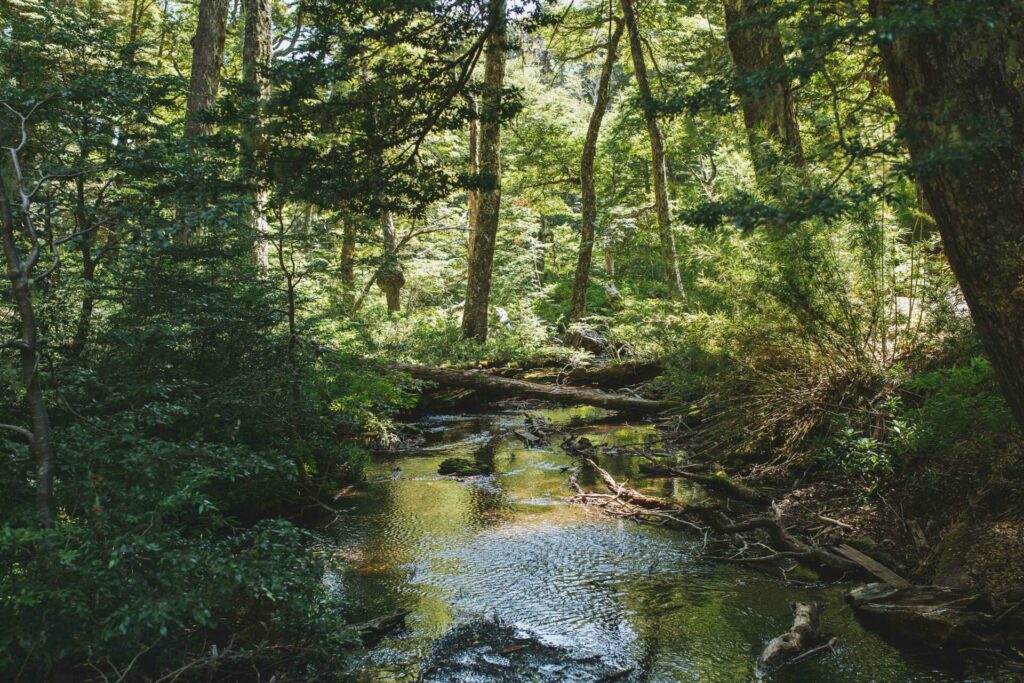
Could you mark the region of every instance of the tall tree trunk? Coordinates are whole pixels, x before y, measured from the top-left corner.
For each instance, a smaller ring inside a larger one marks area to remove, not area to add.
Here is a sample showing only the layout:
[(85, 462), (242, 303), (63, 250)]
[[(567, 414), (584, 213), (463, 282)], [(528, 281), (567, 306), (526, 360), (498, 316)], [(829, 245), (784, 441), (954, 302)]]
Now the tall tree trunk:
[(185, 134), (188, 136), (207, 135), (212, 131), (210, 125), (196, 120), (196, 115), (211, 108), (215, 103), (219, 88), (226, 32), (226, 24), (229, 0), (200, 0), (199, 6), (197, 30), (192, 40), (192, 61), (186, 108)]
[(665, 277), (672, 297), (682, 299), (683, 295), (674, 235), (672, 229), (667, 186), (667, 171), (664, 136), (658, 120), (644, 56), (642, 42), (632, 0), (620, 0), (626, 26), (629, 32), (631, 53), (637, 85), (640, 92), (652, 153), (653, 179), (659, 237), (665, 271)]
[[(385, 208), (381, 210), (379, 220), (383, 241), (382, 263), (373, 278), (384, 293), (389, 313), (398, 312), (400, 308), (400, 294), (405, 282), (402, 266), (397, 253), (397, 241), (395, 233), (393, 212), (385, 201)], [(368, 136), (370, 147), (368, 154), (370, 173), (385, 177), (384, 159), (381, 151), (384, 145), (379, 133), (376, 112), (370, 112), (371, 127)], [(366, 57), (361, 57), (360, 81), (363, 88), (368, 89), (370, 83)], [(386, 200), (386, 191), (382, 197)]]
[(355, 280), (355, 268), (356, 232), (354, 220), (349, 216), (344, 216), (343, 221), (343, 230), (340, 271), (343, 290), (343, 303), (346, 311), (350, 311), (354, 302)]
[[(212, 134), (212, 125), (198, 120), (201, 114), (214, 106), (220, 86), (229, 0), (200, 0), (196, 33), (192, 40), (192, 63), (187, 97), (184, 133), (188, 137)], [(188, 226), (183, 224), (175, 232), (174, 239), (177, 244), (184, 245), (189, 242), (190, 236)]]
[(490, 32), (487, 42), (485, 64), (485, 77), (481, 111), (479, 158), (480, 178), (484, 186), (479, 191), (479, 223), (474, 233), (468, 268), (467, 291), (462, 323), (463, 337), (484, 341), (487, 337), (488, 308), (495, 243), (500, 213), (501, 189), (500, 137), (502, 94), (504, 83), (507, 45), (506, 0), (489, 0)]
[(95, 304), (92, 288), (96, 270), (98, 264), (93, 252), (93, 246), (95, 241), (94, 226), (85, 205), (85, 178), (79, 175), (75, 180), (76, 194), (75, 217), (76, 221), (75, 230), (80, 234), (79, 247), (82, 258), (82, 279), (84, 286), (80, 307), (79, 315), (71, 345), (71, 353), (77, 357), (82, 353), (90, 335), (92, 316)]
[(594, 166), (600, 130), (609, 99), (609, 85), (615, 62), (619, 43), (624, 30), (624, 23), (616, 18), (615, 27), (608, 40), (605, 59), (600, 76), (598, 86), (585, 140), (581, 162), (582, 223), (580, 244), (579, 248), (569, 315), (569, 321), (576, 321), (585, 314), (587, 293), (595, 236), (595, 227), (597, 211), (595, 187)]
[[(471, 112), (471, 117), (469, 123), (469, 174), (472, 179), (477, 178), (480, 170), (479, 165), (479, 110), (476, 96), (469, 95), (468, 99)], [(471, 188), (468, 192), (468, 222), (469, 232), (467, 242), (467, 250), (468, 260), (472, 261), (472, 249), (474, 236), (479, 220), (479, 191)]]
[[(254, 163), (257, 156), (263, 151), (267, 141), (263, 130), (264, 122), (263, 109), (270, 95), (270, 72), (272, 56), (271, 33), (271, 11), (270, 0), (244, 0), (245, 22), (243, 45), (243, 79), (254, 95), (256, 112), (247, 127), (244, 135), (250, 163)], [(253, 257), (256, 266), (262, 272), (269, 271), (269, 227), (266, 215), (268, 191), (259, 174), (252, 168), (251, 179), (254, 185), (251, 212), (254, 235)]]
[(758, 181), (764, 187), (770, 189), (776, 184), (772, 172), (779, 161), (798, 166), (803, 164), (803, 152), (790, 77), (786, 72), (785, 55), (777, 23), (771, 12), (771, 0), (724, 0), (724, 6), (729, 47), (739, 79), (737, 89), (740, 97), (750, 149)]
[(1018, 423), (1024, 426), (1024, 153), (1024, 7), (1016, 0), (987, 0), (970, 4), (966, 19), (951, 23), (942, 12), (965, 7), (964, 3), (945, 0), (929, 3), (892, 0), (870, 0), (870, 12), (886, 25), (878, 38), (892, 93), (913, 162), (918, 165), (921, 184), (940, 232), (947, 257), (964, 293), (980, 338)]
[[(28, 192), (24, 187), (15, 151), (10, 151), (14, 160), (15, 190), (21, 198), (18, 220), (15, 216), (1, 169), (0, 177), (0, 234), (7, 265), (7, 271), (20, 322), (20, 338), (12, 341), (0, 339), (0, 349), (13, 348), (19, 351), (23, 384), (31, 429), (27, 430), (16, 426), (4, 425), (0, 428), (18, 433), (28, 442), (33, 459), (36, 482), (36, 507), (40, 525), (44, 528), (53, 528), (56, 518), (56, 504), (53, 490), (54, 482), (55, 456), (52, 444), (50, 419), (39, 375), (41, 356), (39, 344), (38, 326), (31, 288), (33, 271), (39, 259), (40, 243), (32, 224)], [(31, 247), (29, 252), (23, 255), (19, 249), (15, 225), (20, 220)], [(23, 133), (26, 124), (22, 121)]]
[(388, 209), (383, 211), (380, 218), (384, 247), (383, 262), (378, 272), (377, 283), (385, 295), (389, 313), (397, 312), (401, 309), (400, 300), (401, 290), (405, 283), (404, 275), (397, 255), (397, 243), (392, 212)]

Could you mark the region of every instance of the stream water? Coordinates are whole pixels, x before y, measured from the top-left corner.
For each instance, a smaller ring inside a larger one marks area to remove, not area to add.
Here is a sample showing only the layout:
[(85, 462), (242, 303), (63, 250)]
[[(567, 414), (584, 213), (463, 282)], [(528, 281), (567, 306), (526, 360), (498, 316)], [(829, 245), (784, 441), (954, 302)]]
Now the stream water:
[[(843, 603), (844, 586), (788, 584), (780, 575), (700, 560), (702, 538), (605, 516), (568, 503), (567, 470), (574, 462), (556, 446), (528, 448), (508, 432), (524, 424), (523, 410), (510, 408), (481, 415), (432, 415), (414, 424), (422, 437), (415, 447), (375, 456), (368, 470), (369, 487), (351, 498), (330, 528), (334, 551), (345, 560), (331, 579), (349, 607), (353, 622), (408, 608), (407, 627), (354, 657), (350, 674), (353, 681), (414, 681), (438, 638), (458, 624), (496, 617), (525, 635), (583, 657), (599, 658), (613, 670), (633, 670), (617, 680), (730, 682), (754, 680), (756, 657), (767, 640), (789, 629), (791, 600), (826, 601), (822, 628), (840, 638), (837, 651), (785, 668), (772, 680), (845, 682), (995, 680), (982, 677), (966, 678), (939, 669), (928, 657), (897, 650), (862, 628)], [(606, 457), (601, 465), (634, 488), (684, 499), (698, 492), (640, 476), (633, 458)], [(626, 445), (657, 440), (654, 428), (640, 424), (617, 423), (577, 428), (595, 443)], [(496, 649), (491, 654), (449, 653), (455, 657), (492, 656), (503, 673), (477, 680), (599, 680), (594, 677), (524, 670)], [(494, 475), (458, 480), (437, 475), (438, 463), (448, 456), (472, 457), (493, 457)], [(600, 409), (529, 410), (555, 424), (576, 424), (602, 416)]]

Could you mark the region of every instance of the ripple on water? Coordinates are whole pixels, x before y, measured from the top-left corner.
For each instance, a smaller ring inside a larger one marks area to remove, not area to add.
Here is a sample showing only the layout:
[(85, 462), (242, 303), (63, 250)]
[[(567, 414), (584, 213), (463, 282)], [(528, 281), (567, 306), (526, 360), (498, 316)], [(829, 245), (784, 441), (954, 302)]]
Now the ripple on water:
[[(826, 627), (841, 637), (838, 655), (809, 661), (782, 673), (779, 680), (848, 683), (856, 681), (954, 681), (924, 661), (909, 661), (859, 627), (842, 605), (842, 587), (813, 589), (789, 586), (770, 575), (698, 561), (698, 546), (686, 535), (623, 521), (610, 521), (565, 503), (565, 467), (573, 463), (557, 449), (525, 449), (509, 439), (494, 442), (495, 476), (458, 481), (435, 474), (440, 460), (455, 452), (470, 452), (472, 444), (491, 443), (497, 426), (481, 416), (434, 417), (426, 423), (444, 427), (434, 451), (379, 458), (367, 473), (373, 483), (350, 503), (337, 526), (337, 552), (351, 563), (334, 581), (352, 608), (351, 619), (360, 620), (405, 607), (412, 609), (407, 632), (386, 640), (354, 663), (353, 676), (364, 681), (415, 681), (419, 661), (438, 637), (460, 622), (491, 614), (551, 645), (599, 655), (611, 666), (637, 669), (647, 681), (750, 681), (754, 659), (765, 641), (789, 627), (789, 601), (812, 598), (833, 604), (825, 613)], [(629, 462), (615, 463), (637, 487), (644, 484)], [(496, 421), (502, 428), (523, 423), (521, 416), (505, 414)], [(573, 412), (561, 410), (557, 419), (572, 420)], [(622, 427), (616, 434), (625, 441), (631, 428)]]

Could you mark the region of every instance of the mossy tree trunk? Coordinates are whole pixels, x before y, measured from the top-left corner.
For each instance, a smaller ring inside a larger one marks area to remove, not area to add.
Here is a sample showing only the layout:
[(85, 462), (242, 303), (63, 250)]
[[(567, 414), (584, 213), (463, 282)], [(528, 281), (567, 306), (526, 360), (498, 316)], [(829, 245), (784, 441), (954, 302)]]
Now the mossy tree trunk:
[(189, 136), (204, 135), (211, 133), (209, 124), (196, 120), (197, 114), (209, 110), (215, 103), (219, 88), (222, 68), (229, 0), (200, 0), (196, 33), (192, 40), (192, 61), (186, 107), (185, 135)]
[[(184, 132), (187, 137), (210, 135), (213, 126), (200, 120), (200, 115), (214, 107), (219, 90), (222, 69), (229, 0), (200, 0), (196, 33), (192, 40), (192, 60), (189, 85), (187, 95)], [(180, 245), (187, 245), (191, 236), (187, 225), (183, 224), (175, 230), (174, 241)]]
[(1024, 152), (1024, 6), (1014, 0), (984, 0), (967, 4), (957, 0), (942, 0), (926, 4), (907, 0), (871, 0), (870, 12), (880, 22), (878, 38), (902, 129), (931, 212), (941, 234), (946, 255), (962, 289), (982, 343), (1018, 423), (1024, 426)]
[(765, 189), (772, 189), (776, 181), (774, 171), (782, 161), (787, 165), (803, 165), (803, 152), (790, 75), (786, 69), (785, 55), (777, 22), (772, 13), (772, 0), (724, 0), (724, 7), (729, 47), (737, 73), (737, 90), (740, 97), (750, 150), (758, 181)]
[(651, 148), (653, 184), (659, 238), (666, 281), (671, 297), (679, 299), (684, 298), (669, 205), (667, 170), (664, 135), (657, 115), (643, 50), (643, 42), (641, 38), (633, 0), (620, 0), (626, 27), (629, 33), (631, 53), (635, 76), (640, 95)]
[(501, 130), (502, 96), (505, 75), (507, 42), (506, 0), (489, 0), (490, 32), (486, 47), (484, 89), (481, 104), (479, 152), (480, 182), (478, 205), (478, 220), (469, 254), (467, 291), (462, 323), (463, 338), (485, 341), (487, 337), (488, 309), (495, 242), (499, 220), (501, 196)]
[(610, 82), (615, 63), (619, 43), (624, 30), (624, 22), (615, 18), (615, 26), (608, 39), (605, 56), (585, 140), (580, 171), (582, 203), (582, 218), (581, 235), (569, 315), (570, 321), (575, 321), (584, 316), (586, 308), (586, 299), (595, 238), (595, 228), (597, 211), (594, 170), (594, 166), (600, 130), (609, 100)]
[[(270, 0), (244, 0), (245, 20), (243, 43), (243, 78), (254, 99), (254, 112), (244, 131), (244, 141), (250, 165), (255, 166), (256, 159), (265, 149), (266, 143), (263, 110), (270, 95), (270, 71), (272, 58), (271, 13)], [(254, 235), (253, 256), (256, 267), (262, 272), (269, 271), (269, 227), (266, 215), (268, 196), (268, 189), (255, 168), (250, 168), (250, 179), (253, 185), (251, 215)]]

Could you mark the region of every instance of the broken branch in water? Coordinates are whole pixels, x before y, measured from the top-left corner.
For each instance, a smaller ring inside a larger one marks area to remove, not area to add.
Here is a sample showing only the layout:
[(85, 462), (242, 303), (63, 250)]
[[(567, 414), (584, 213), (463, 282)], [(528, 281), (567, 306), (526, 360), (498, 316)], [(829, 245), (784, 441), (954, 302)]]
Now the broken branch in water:
[(793, 624), (789, 631), (769, 641), (758, 659), (757, 665), (759, 675), (775, 670), (788, 663), (796, 661), (798, 657), (822, 651), (817, 646), (823, 638), (818, 632), (820, 613), (823, 606), (819, 603), (793, 603), (791, 606), (794, 616)]
[[(745, 559), (744, 562), (763, 562), (784, 559), (794, 559), (804, 564), (846, 572), (860, 570), (859, 565), (840, 555), (825, 548), (811, 545), (800, 540), (788, 532), (782, 522), (778, 509), (773, 507), (773, 514), (752, 517), (733, 522), (716, 506), (704, 504), (682, 505), (670, 500), (646, 495), (620, 484), (606, 471), (588, 457), (585, 461), (614, 496), (611, 500), (606, 497), (595, 498), (596, 494), (578, 493), (572, 501), (585, 504), (596, 503), (615, 516), (652, 520), (656, 519), (662, 522), (693, 527), (705, 532), (705, 527), (723, 536), (743, 533), (749, 531), (763, 531), (769, 538), (774, 555)], [(695, 517), (704, 527), (698, 526), (685, 517)], [(728, 560), (735, 563), (741, 560), (738, 556)]]

